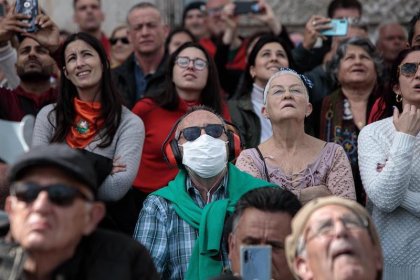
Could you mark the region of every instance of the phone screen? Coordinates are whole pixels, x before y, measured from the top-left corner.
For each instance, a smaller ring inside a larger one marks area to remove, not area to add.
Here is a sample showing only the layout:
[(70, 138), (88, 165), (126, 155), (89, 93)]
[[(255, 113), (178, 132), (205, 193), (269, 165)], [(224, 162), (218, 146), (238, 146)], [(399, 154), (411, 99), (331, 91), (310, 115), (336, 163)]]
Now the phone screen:
[(248, 246), (241, 246), (240, 250), (241, 270), (241, 276), (243, 280), (271, 280), (271, 246), (267, 245), (250, 245)]
[(330, 25), (333, 27), (330, 29), (319, 32), (323, 35), (328, 36), (344, 36), (347, 34), (348, 28), (348, 20), (346, 19), (333, 19), (330, 21)]
[(5, 13), (5, 8), (3, 4), (0, 4), (0, 17), (4, 17)]
[(35, 20), (38, 14), (38, 1), (36, 0), (17, 0), (16, 3), (16, 12), (18, 13), (25, 14), (30, 16), (32, 17), (28, 20), (27, 20), (30, 25), (30, 26), (27, 30), (27, 32), (34, 32), (38, 29), (37, 28), (35, 24)]
[(254, 13), (255, 14), (260, 13), (261, 11), (260, 7), (257, 1), (235, 1), (234, 3), (235, 5), (234, 14), (237, 15)]

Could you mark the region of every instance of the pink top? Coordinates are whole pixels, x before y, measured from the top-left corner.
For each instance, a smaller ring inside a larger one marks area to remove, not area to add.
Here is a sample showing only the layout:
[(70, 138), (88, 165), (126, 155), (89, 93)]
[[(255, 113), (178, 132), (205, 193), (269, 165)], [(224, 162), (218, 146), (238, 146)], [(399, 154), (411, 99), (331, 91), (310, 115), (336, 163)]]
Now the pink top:
[[(326, 143), (326, 144), (315, 161), (309, 164), (306, 168), (295, 174), (285, 174), (278, 166), (273, 166), (266, 162), (266, 165), (269, 181), (284, 187), (296, 194), (302, 189), (315, 186), (323, 185), (327, 187), (333, 195), (355, 200), (356, 199), (355, 190), (351, 167), (348, 159), (343, 149), (340, 145), (333, 143)], [(259, 178), (267, 180), (264, 168), (264, 164), (255, 148), (242, 151), (237, 160), (236, 165), (239, 169)]]

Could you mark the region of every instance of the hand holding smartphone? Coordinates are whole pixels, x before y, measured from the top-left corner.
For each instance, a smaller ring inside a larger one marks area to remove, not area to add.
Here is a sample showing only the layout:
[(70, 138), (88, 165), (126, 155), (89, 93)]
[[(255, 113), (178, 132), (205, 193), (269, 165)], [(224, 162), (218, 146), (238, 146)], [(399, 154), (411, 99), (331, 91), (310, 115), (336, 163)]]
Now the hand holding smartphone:
[(35, 23), (36, 18), (38, 15), (38, 1), (36, 0), (16, 0), (16, 8), (15, 6), (16, 13), (18, 13), (26, 15), (30, 17), (27, 21), (28, 22), (30, 26), (28, 27), (27, 32), (32, 33), (37, 31), (37, 27)]
[(267, 245), (250, 245), (246, 246), (241, 246), (240, 251), (240, 273), (243, 280), (271, 280), (271, 246)]
[(343, 36), (347, 35), (348, 29), (348, 20), (346, 19), (331, 19), (330, 24), (333, 27), (330, 29), (324, 30), (320, 32), (322, 35), (327, 36)]

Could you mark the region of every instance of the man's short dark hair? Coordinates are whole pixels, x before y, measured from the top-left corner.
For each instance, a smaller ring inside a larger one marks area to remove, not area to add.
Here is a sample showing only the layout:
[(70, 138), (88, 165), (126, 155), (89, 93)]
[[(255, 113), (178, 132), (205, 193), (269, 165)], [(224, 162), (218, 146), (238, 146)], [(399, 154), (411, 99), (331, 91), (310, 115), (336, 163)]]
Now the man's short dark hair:
[(143, 9), (150, 8), (157, 10), (162, 17), (161, 12), (158, 7), (154, 4), (149, 2), (141, 2), (136, 4), (130, 8), (127, 14), (126, 22), (129, 24), (128, 18), (132, 11), (139, 9)]
[(261, 211), (275, 213), (281, 212), (289, 214), (292, 218), (300, 210), (301, 204), (296, 196), (291, 192), (282, 188), (264, 187), (252, 190), (243, 195), (238, 202), (234, 213), (232, 217), (232, 229), (235, 230), (239, 222), (239, 221), (246, 209), (253, 208)]
[(409, 23), (408, 28), (408, 42), (411, 47), (412, 47), (412, 41), (414, 36), (415, 28), (417, 22), (420, 21), (420, 9), (412, 18)]
[(357, 9), (359, 12), (361, 16), (362, 14), (362, 7), (361, 3), (357, 0), (335, 0), (331, 1), (328, 7), (327, 13), (328, 17), (332, 18), (336, 10), (341, 8), (348, 9)]
[[(73, 7), (75, 8), (77, 3), (79, 0), (73, 0)], [(101, 4), (101, 0), (97, 0), (99, 4), (100, 6)]]

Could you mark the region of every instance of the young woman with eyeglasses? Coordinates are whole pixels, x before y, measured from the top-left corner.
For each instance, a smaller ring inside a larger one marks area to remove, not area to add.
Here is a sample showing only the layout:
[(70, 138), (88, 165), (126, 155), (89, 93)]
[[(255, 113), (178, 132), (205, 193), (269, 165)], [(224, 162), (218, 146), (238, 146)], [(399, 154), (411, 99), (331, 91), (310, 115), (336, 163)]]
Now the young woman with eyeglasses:
[(111, 45), (111, 68), (115, 68), (123, 63), (133, 51), (133, 48), (131, 44), (128, 39), (127, 33), (128, 31), (128, 27), (124, 25), (115, 28), (111, 34), (111, 36), (109, 40)]
[(359, 164), (362, 181), (368, 197), (368, 204), (371, 208), (371, 214), (380, 234), (384, 257), (385, 272), (384, 279), (417, 279), (420, 272), (420, 237), (419, 232), (420, 224), (419, 219), (420, 213), (420, 68), (420, 46), (401, 51), (392, 70), (391, 84), (397, 102), (402, 104), (402, 111), (395, 107), (392, 116), (368, 125), (360, 132), (358, 140), (359, 158)]
[(148, 194), (164, 186), (175, 177), (178, 171), (178, 167), (170, 167), (164, 160), (161, 148), (164, 141), (179, 118), (185, 114), (190, 107), (198, 105), (205, 105), (213, 109), (225, 118), (230, 119), (227, 109), (221, 95), (221, 91), (216, 68), (213, 61), (203, 47), (196, 43), (189, 42), (182, 45), (170, 56), (166, 76), (166, 90), (158, 96), (145, 98), (137, 102), (132, 111), (142, 119), (145, 125), (146, 135), (142, 158), (138, 173), (133, 185), (137, 191), (140, 208), (141, 203)]

